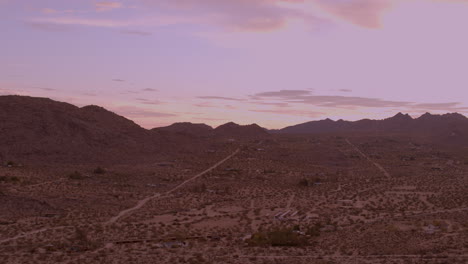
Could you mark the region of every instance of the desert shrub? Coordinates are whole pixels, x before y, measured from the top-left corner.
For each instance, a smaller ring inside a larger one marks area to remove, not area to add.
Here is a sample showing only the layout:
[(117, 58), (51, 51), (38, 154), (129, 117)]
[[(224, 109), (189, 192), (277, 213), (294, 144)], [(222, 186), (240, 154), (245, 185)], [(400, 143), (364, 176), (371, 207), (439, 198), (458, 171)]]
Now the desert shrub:
[(295, 232), (292, 228), (284, 227), (275, 227), (270, 230), (266, 231), (260, 231), (252, 235), (252, 237), (247, 241), (248, 245), (253, 246), (265, 246), (288, 247), (293, 247), (304, 246), (308, 244), (308, 242), (306, 238), (297, 232)]
[(74, 172), (69, 174), (68, 177), (70, 179), (75, 180), (79, 180), (84, 179), (84, 177), (80, 172), (76, 171)]
[(16, 183), (20, 181), (20, 179), (16, 176), (0, 176), (0, 182), (7, 182)]
[(304, 178), (303, 178), (299, 181), (298, 185), (299, 183), (299, 186), (307, 187), (311, 185), (310, 181), (308, 179)]
[(101, 167), (96, 167), (98, 168), (94, 169), (93, 173), (98, 174), (102, 174), (106, 173), (106, 170), (105, 169)]
[(12, 176), (11, 178), (10, 176), (10, 181), (13, 182), (19, 182), (19, 178), (16, 176)]
[(97, 244), (90, 240), (86, 231), (78, 227), (75, 227), (75, 235), (72, 241), (74, 250), (77, 251), (85, 251), (90, 250), (97, 247)]
[(320, 236), (320, 229), (322, 228), (322, 224), (321, 223), (317, 223), (313, 225), (308, 227), (306, 231), (306, 235), (314, 237)]
[(202, 193), (206, 192), (207, 188), (207, 187), (203, 182), (202, 184), (196, 185), (191, 188), (191, 191), (197, 193)]

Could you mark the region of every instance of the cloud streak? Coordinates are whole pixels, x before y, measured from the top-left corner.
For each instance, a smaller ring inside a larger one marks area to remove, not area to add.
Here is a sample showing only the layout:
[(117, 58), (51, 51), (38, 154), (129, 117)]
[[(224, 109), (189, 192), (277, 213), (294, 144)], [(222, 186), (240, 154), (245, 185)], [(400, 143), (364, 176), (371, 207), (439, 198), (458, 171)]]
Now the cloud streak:
[[(179, 24), (198, 24), (219, 27), (232, 32), (244, 31), (249, 32), (261, 32), (279, 30), (292, 21), (301, 21), (311, 27), (333, 17), (349, 23), (368, 28), (378, 28), (380, 24), (380, 19), (384, 12), (390, 8), (392, 1), (388, 0), (138, 0), (149, 11), (147, 15), (124, 19), (103, 18), (103, 16), (93, 17), (68, 16), (58, 17), (46, 17), (36, 19), (32, 22), (114, 28), (120, 28), (140, 26), (151, 27)], [(118, 9), (128, 8), (119, 2), (104, 1), (95, 3), (95, 11), (102, 13)], [(148, 36), (150, 32), (138, 30), (124, 30), (120, 33), (144, 36)], [(56, 9), (44, 8), (42, 13), (49, 15), (57, 13)]]
[(25, 22), (24, 24), (28, 27), (33, 29), (36, 30), (50, 32), (63, 32), (68, 31), (71, 29), (70, 25), (57, 24), (53, 23), (41, 22)]
[(114, 9), (118, 9), (123, 7), (123, 4), (118, 2), (97, 2), (96, 4), (95, 2), (95, 7), (96, 11), (101, 12), (110, 11)]
[(394, 101), (375, 98), (371, 98), (352, 96), (319, 95), (313, 95), (311, 91), (303, 90), (279, 90), (281, 91), (264, 92), (253, 95), (252, 98), (259, 100), (267, 100), (274, 99), (286, 104), (300, 104), (311, 105), (316, 107), (331, 108), (340, 108), (344, 109), (355, 108), (392, 108), (416, 110), (420, 110), (424, 109), (429, 111), (432, 110), (459, 111), (466, 110), (466, 107), (462, 107), (460, 102), (436, 103), (420, 103), (405, 101)]
[(153, 111), (141, 108), (135, 107), (127, 106), (125, 107), (121, 107), (114, 109), (117, 114), (132, 118), (161, 118), (174, 117), (177, 115), (170, 113), (165, 113)]
[(391, 7), (392, 2), (388, 0), (316, 0), (316, 2), (322, 9), (331, 14), (339, 18), (349, 22), (356, 25), (367, 28), (378, 28), (382, 25), (380, 20), (383, 13)]
[(121, 30), (120, 33), (123, 34), (129, 35), (144, 36), (149, 36), (153, 34), (151, 32), (136, 30)]
[(245, 99), (242, 99), (230, 97), (213, 96), (200, 96), (197, 98), (204, 99), (208, 99), (219, 100), (236, 101), (245, 101)]

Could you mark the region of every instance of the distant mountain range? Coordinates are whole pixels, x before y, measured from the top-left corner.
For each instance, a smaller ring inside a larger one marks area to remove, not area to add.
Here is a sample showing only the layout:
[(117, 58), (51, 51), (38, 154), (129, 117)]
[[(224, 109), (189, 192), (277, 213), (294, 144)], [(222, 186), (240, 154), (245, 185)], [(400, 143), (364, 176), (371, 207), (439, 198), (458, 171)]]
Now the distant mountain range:
[(278, 130), (271, 130), (270, 133), (297, 134), (352, 133), (396, 133), (427, 138), (435, 143), (442, 144), (451, 144), (464, 145), (468, 146), (468, 118), (458, 113), (451, 113), (440, 115), (435, 115), (427, 113), (415, 119), (407, 114), (398, 113), (394, 116), (383, 120), (375, 120), (365, 119), (357, 121), (347, 121), (341, 120), (335, 121), (328, 119), (317, 121), (313, 121), (288, 127)]
[(179, 123), (149, 130), (142, 128), (134, 122), (98, 106), (77, 107), (73, 105), (48, 99), (23, 96), (0, 96), (0, 132), (2, 143), (0, 147), (0, 163), (9, 158), (81, 162), (90, 161), (115, 161), (132, 159), (137, 161), (161, 156), (171, 153), (197, 151), (206, 146), (206, 139), (226, 140), (231, 139), (248, 140), (268, 137), (271, 133), (296, 134), (343, 133), (367, 133), (371, 132), (416, 134), (431, 136), (439, 142), (461, 144), (468, 144), (468, 120), (465, 116), (456, 113), (440, 115), (425, 114), (415, 119), (406, 114), (399, 113), (393, 117), (381, 120), (366, 119), (352, 122), (343, 120), (333, 121), (329, 119), (309, 122), (276, 130), (269, 131), (255, 124), (243, 126), (230, 122), (215, 128), (205, 124)]
[(2, 142), (0, 146), (0, 163), (9, 159), (71, 161), (79, 163), (87, 161), (102, 161), (117, 162), (131, 159), (137, 161), (148, 158), (156, 158), (169, 153), (194, 151), (204, 147), (203, 137), (230, 138), (257, 138), (269, 134), (257, 125), (241, 126), (233, 123), (229, 123), (214, 129), (209, 126), (202, 124), (179, 123), (163, 128), (148, 130), (141, 127), (134, 122), (98, 106), (91, 106), (79, 107), (66, 103), (54, 101), (50, 99), (22, 96), (0, 96), (0, 133)]
[(256, 124), (246, 125), (241, 125), (231, 122), (224, 124), (214, 128), (205, 124), (197, 124), (186, 122), (181, 123), (175, 123), (169, 126), (165, 127), (155, 128), (151, 131), (163, 131), (176, 133), (187, 134), (195, 136), (223, 137), (244, 138), (254, 138), (268, 136), (269, 134), (266, 129), (261, 127)]
[(288, 127), (271, 132), (284, 133), (293, 133), (297, 134), (304, 133), (328, 133), (351, 132), (376, 132), (380, 131), (389, 132), (431, 132), (452, 130), (455, 132), (460, 129), (464, 129), (468, 128), (468, 118), (458, 113), (452, 113), (441, 115), (434, 115), (427, 113), (415, 119), (407, 114), (398, 113), (397, 115), (383, 120), (375, 120), (365, 119), (357, 121), (347, 121), (341, 120), (335, 121), (328, 119), (317, 121), (313, 121)]

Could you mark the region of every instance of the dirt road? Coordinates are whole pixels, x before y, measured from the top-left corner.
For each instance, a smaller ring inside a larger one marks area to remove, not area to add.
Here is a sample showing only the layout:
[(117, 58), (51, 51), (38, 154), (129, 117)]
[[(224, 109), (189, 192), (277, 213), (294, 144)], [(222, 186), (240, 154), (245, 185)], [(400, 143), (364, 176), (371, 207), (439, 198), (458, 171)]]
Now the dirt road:
[(392, 178), (390, 174), (379, 164), (374, 161), (364, 153), (347, 139), (346, 138), (346, 142), (357, 152), (362, 156), (365, 158), (376, 167), (388, 178)]
[(142, 207), (148, 202), (154, 199), (159, 198), (172, 193), (178, 190), (187, 184), (193, 181), (211, 171), (215, 169), (227, 161), (240, 152), (240, 149), (238, 149), (225, 158), (204, 171), (188, 179), (162, 194), (158, 193), (152, 196), (139, 200), (135, 206), (124, 210), (120, 212), (115, 216), (108, 221), (103, 224), (111, 224), (116, 222), (120, 219), (128, 216)]

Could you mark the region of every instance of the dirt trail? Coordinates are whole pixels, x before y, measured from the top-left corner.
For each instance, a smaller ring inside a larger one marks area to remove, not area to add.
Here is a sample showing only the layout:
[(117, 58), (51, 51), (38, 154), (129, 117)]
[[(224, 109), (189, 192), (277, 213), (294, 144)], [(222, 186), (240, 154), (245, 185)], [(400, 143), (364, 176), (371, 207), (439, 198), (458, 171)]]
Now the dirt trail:
[(347, 139), (346, 138), (346, 142), (357, 152), (362, 156), (365, 158), (376, 167), (388, 178), (392, 178), (390, 174), (379, 164), (375, 162), (369, 157), (359, 149)]
[(31, 185), (29, 185), (23, 186), (26, 188), (35, 187), (45, 185), (61, 182), (67, 179), (65, 178), (60, 178), (60, 179), (52, 181), (45, 182)]
[(58, 226), (60, 227), (50, 228), (43, 228), (27, 232), (19, 234), (13, 237), (1, 240), (0, 239), (0, 244), (5, 243), (19, 239), (25, 237), (36, 234), (41, 233), (47, 231), (61, 229), (63, 229), (71, 226)]
[[(123, 210), (106, 222), (103, 224), (111, 224), (116, 222), (120, 219), (124, 217), (128, 216), (133, 212), (141, 208), (148, 202), (154, 199), (159, 198), (163, 195), (158, 193), (156, 194), (138, 201), (134, 207)], [(169, 190), (164, 193), (165, 195), (170, 194), (178, 190), (188, 183), (193, 181), (211, 171), (215, 169), (222, 164), (227, 161), (240, 152), (240, 149), (238, 149), (225, 158), (209, 168), (202, 172), (186, 180), (173, 188)]]
[[(147, 197), (137, 202), (137, 203), (134, 207), (123, 210), (103, 224), (110, 224), (116, 222), (123, 217), (130, 215), (133, 212), (141, 208), (148, 202), (153, 199), (163, 197), (158, 193), (152, 196)], [(207, 173), (216, 168), (240, 152), (240, 149), (238, 149), (231, 154), (211, 167), (200, 173), (188, 179), (176, 186), (172, 189), (163, 194), (169, 194), (179, 189), (188, 183), (202, 176)], [(39, 233), (59, 229), (63, 229), (71, 226), (57, 226), (59, 227), (47, 228), (43, 228), (20, 234), (16, 236), (0, 240), (0, 244), (16, 240), (25, 237)], [(44, 184), (48, 184), (52, 182), (48, 182), (35, 185), (30, 186), (36, 186)]]

